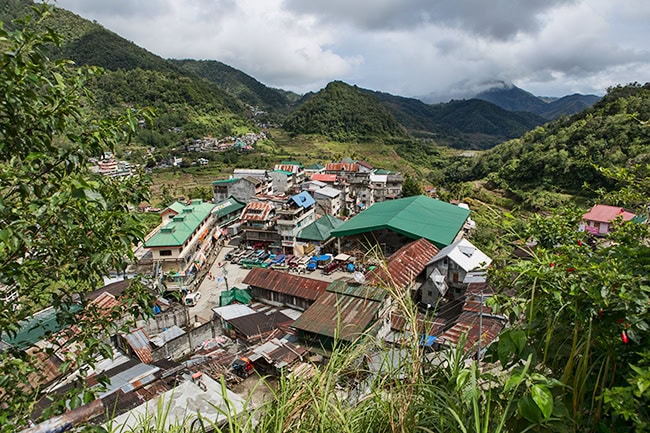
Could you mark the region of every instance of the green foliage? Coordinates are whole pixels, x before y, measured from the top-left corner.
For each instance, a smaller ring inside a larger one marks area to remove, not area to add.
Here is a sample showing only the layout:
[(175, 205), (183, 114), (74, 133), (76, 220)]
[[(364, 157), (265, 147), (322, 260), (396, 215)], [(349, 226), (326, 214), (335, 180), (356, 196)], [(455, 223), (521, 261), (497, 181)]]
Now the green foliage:
[(504, 143), (485, 153), (479, 158), (461, 161), (449, 167), (447, 172), (449, 181), (465, 180), (482, 178), (494, 172), (512, 194), (516, 194), (523, 201), (528, 200), (533, 207), (540, 208), (556, 205), (544, 200), (538, 204), (533, 196), (543, 191), (569, 193), (593, 194), (593, 190), (614, 191), (620, 186), (617, 180), (607, 176), (601, 169), (629, 168), (635, 165), (646, 166), (650, 160), (650, 129), (646, 124), (650, 118), (650, 84), (615, 88), (591, 109), (570, 118), (564, 118), (529, 132), (521, 138)]
[(355, 86), (351, 86), (341, 82), (333, 82), (316, 94), (312, 95), (301, 104), (298, 109), (289, 115), (284, 124), (284, 128), (292, 134), (320, 134), (341, 141), (367, 140), (375, 138), (387, 138), (395, 136), (404, 136), (405, 132), (389, 111), (380, 104), (372, 97), (363, 92)]
[[(5, 339), (16, 334), (20, 322), (45, 306), (53, 306), (58, 313), (57, 322), (65, 328), (75, 323), (77, 332), (63, 333), (45, 349), (32, 348), (24, 351), (15, 347), (0, 353), (0, 381), (3, 403), (0, 407), (0, 431), (13, 431), (25, 423), (33, 405), (40, 396), (44, 379), (37, 360), (57, 352), (67, 360), (60, 368), (65, 373), (80, 368), (80, 382), (97, 355), (106, 353), (107, 347), (103, 340), (112, 324), (127, 311), (99, 311), (78, 296), (103, 284), (102, 277), (112, 269), (122, 270), (133, 256), (131, 245), (143, 237), (143, 226), (139, 218), (129, 212), (128, 207), (147, 198), (147, 183), (137, 176), (120, 181), (92, 174), (88, 169), (89, 158), (114, 150), (115, 143), (128, 140), (135, 130), (138, 113), (129, 111), (114, 121), (90, 117), (85, 108), (92, 102), (85, 90), (86, 81), (99, 72), (95, 69), (73, 69), (68, 62), (51, 62), (44, 54), (45, 47), (60, 40), (54, 33), (35, 30), (43, 27), (43, 18), (49, 7), (39, 6), (37, 16), (16, 24), (13, 32), (0, 31), (4, 43), (0, 60), (0, 183), (0, 284), (19, 293), (18, 302), (0, 304), (0, 328)], [(124, 296), (124, 307), (135, 318), (148, 308), (148, 294), (135, 282)], [(70, 399), (72, 405), (80, 404), (93, 396), (80, 388), (76, 388)], [(67, 306), (82, 302), (83, 313), (77, 313)]]

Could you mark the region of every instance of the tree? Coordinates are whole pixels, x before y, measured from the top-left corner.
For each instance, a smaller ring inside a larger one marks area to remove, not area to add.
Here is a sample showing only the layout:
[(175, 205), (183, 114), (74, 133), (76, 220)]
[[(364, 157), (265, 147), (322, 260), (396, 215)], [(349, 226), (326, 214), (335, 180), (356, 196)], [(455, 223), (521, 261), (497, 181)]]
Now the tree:
[(44, 30), (43, 20), (51, 9), (47, 5), (34, 7), (35, 14), (15, 23), (17, 30), (6, 32), (0, 24), (0, 239), (0, 289), (19, 294), (16, 302), (0, 303), (0, 327), (3, 339), (11, 341), (21, 327), (21, 322), (43, 308), (52, 306), (63, 331), (50, 339), (42, 328), (46, 344), (39, 348), (25, 344), (20, 347), (14, 345), (0, 354), (0, 431), (15, 431), (26, 424), (35, 403), (41, 397), (46, 380), (38, 365), (42, 360), (57, 354), (62, 362), (58, 371), (63, 374), (78, 370), (76, 387), (52, 407), (54, 411), (77, 406), (94, 398), (93, 391), (84, 388), (83, 376), (98, 355), (111, 356), (105, 339), (115, 320), (128, 312), (134, 318), (148, 310), (151, 300), (141, 284), (131, 284), (120, 306), (112, 310), (100, 310), (84, 298), (82, 294), (100, 287), (110, 269), (123, 270), (133, 256), (132, 245), (143, 237), (143, 222), (127, 208), (147, 199), (147, 186), (141, 177), (117, 180), (91, 173), (88, 161), (114, 149), (115, 143), (127, 141), (135, 129), (140, 113), (130, 110), (118, 119), (91, 119), (87, 109), (93, 100), (84, 90), (85, 80), (101, 71), (91, 68), (75, 68), (70, 62), (49, 60), (44, 53), (60, 40), (52, 31)]
[(422, 188), (416, 179), (412, 177), (407, 175), (404, 180), (402, 188), (402, 196), (405, 197), (420, 195), (422, 194)]

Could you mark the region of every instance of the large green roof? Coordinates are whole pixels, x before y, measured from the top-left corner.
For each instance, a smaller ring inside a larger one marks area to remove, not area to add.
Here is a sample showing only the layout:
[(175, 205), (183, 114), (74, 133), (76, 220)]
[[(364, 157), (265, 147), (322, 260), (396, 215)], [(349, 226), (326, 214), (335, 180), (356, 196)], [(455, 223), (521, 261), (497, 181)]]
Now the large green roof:
[(10, 335), (7, 333), (2, 333), (2, 340), (21, 349), (25, 349), (50, 335), (60, 331), (66, 324), (60, 321), (60, 315), (75, 314), (83, 308), (78, 304), (71, 304), (69, 305), (64, 305), (62, 310), (57, 310), (52, 307), (47, 308), (39, 312), (19, 323), (19, 328), (15, 335)]
[(387, 229), (414, 239), (425, 238), (441, 249), (452, 243), (468, 218), (470, 211), (466, 209), (421, 195), (394, 200), (376, 203), (352, 218), (339, 227), (332, 231), (332, 236), (339, 237), (354, 235), (382, 229)]
[(227, 184), (236, 182), (240, 179), (238, 178), (229, 178), (225, 179), (222, 179), (216, 180), (211, 183), (214, 185), (223, 184)]
[(344, 221), (327, 214), (312, 223), (308, 225), (299, 232), (296, 237), (300, 239), (319, 241), (324, 241), (330, 238), (333, 230), (342, 225)]
[(200, 200), (195, 200), (189, 205), (184, 205), (178, 214), (145, 243), (145, 247), (149, 247), (182, 246), (185, 242), (199, 226), (204, 219), (209, 215), (216, 205), (211, 203), (207, 203)]

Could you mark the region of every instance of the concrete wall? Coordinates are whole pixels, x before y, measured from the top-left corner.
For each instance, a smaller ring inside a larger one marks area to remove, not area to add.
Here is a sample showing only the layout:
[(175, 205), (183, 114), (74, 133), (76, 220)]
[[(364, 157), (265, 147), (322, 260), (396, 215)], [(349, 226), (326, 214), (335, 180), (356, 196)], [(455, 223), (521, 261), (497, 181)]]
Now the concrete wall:
[(156, 349), (152, 352), (153, 360), (157, 361), (171, 357), (171, 359), (178, 360), (192, 353), (193, 350), (204, 341), (218, 336), (223, 334), (223, 329), (218, 321), (210, 321), (200, 326), (192, 329), (187, 333), (167, 342), (163, 347)]
[(143, 327), (145, 331), (148, 335), (155, 335), (174, 325), (184, 328), (189, 325), (189, 314), (187, 309), (181, 305), (175, 305), (166, 311), (152, 317), (147, 320), (141, 320), (136, 322), (136, 327)]

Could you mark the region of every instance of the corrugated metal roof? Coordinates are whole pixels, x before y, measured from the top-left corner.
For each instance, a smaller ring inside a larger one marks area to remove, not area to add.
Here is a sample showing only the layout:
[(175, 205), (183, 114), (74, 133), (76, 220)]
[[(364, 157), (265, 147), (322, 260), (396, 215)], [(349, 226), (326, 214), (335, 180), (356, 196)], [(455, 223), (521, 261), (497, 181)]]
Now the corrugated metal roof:
[(116, 297), (108, 292), (104, 292), (90, 302), (90, 304), (94, 305), (101, 311), (105, 314), (109, 314), (112, 310), (120, 304)]
[(257, 312), (253, 314), (228, 320), (228, 322), (236, 331), (247, 339), (253, 338), (258, 336), (263, 337), (264, 335), (277, 329), (282, 325), (287, 325), (293, 323), (293, 319), (277, 311), (268, 314), (261, 312)]
[(151, 338), (151, 342), (157, 346), (161, 347), (169, 341), (174, 339), (186, 333), (185, 331), (176, 325), (173, 325), (160, 333), (156, 336)]
[(440, 248), (451, 244), (464, 225), (471, 211), (434, 199), (421, 195), (376, 203), (352, 218), (331, 233), (336, 237), (341, 237), (365, 233), (382, 229), (387, 229), (415, 239), (424, 238)]
[(470, 311), (463, 311), (459, 317), (455, 325), (441, 335), (437, 341), (446, 343), (450, 346), (455, 346), (462, 335), (466, 335), (465, 351), (469, 351), (475, 349), (479, 340), (479, 327), (481, 335), (481, 346), (486, 347), (497, 338), (504, 326), (504, 321), (498, 318), (484, 315), (481, 321), (479, 321), (479, 315)]
[(123, 336), (129, 345), (134, 351), (137, 357), (145, 364), (153, 362), (152, 352), (150, 343), (149, 338), (143, 328), (138, 328), (127, 334), (123, 334)]
[(485, 269), (493, 260), (467, 240), (463, 238), (451, 244), (444, 248), (432, 258), (430, 263), (438, 262), (444, 258), (447, 257), (458, 265), (467, 272), (478, 269)]
[(327, 288), (328, 292), (336, 293), (358, 298), (374, 300), (379, 302), (384, 300), (388, 296), (388, 292), (384, 288), (367, 285), (362, 285), (352, 280), (344, 279), (339, 279), (332, 282)]
[[(427, 317), (421, 313), (417, 313), (416, 321), (417, 331), (417, 335), (427, 335), (436, 336), (440, 334), (447, 325), (447, 321), (443, 318), (437, 317)], [(391, 315), (391, 329), (403, 332), (408, 331), (412, 332), (412, 324), (407, 322), (407, 320), (401, 315), (395, 313)]]
[(333, 198), (341, 195), (342, 192), (338, 189), (331, 187), (326, 186), (321, 188), (314, 191), (313, 194), (316, 196), (324, 196), (328, 198)]
[(588, 221), (603, 222), (609, 222), (614, 220), (620, 216), (624, 221), (628, 221), (634, 218), (635, 214), (626, 211), (622, 208), (608, 205), (597, 204), (592, 207), (589, 212), (588, 212), (583, 215), (583, 219)]
[(381, 303), (370, 299), (350, 296), (328, 291), (314, 302), (293, 325), (295, 329), (329, 337), (333, 337), (337, 333), (339, 338), (348, 341), (353, 341), (366, 331), (377, 317)]
[(253, 268), (243, 280), (242, 282), (251, 286), (261, 288), (267, 290), (285, 294), (303, 299), (312, 300), (316, 300), (320, 295), (324, 293), (329, 284), (328, 282), (304, 277), (291, 274), (277, 270), (265, 268)]
[(311, 176), (311, 180), (315, 181), (319, 181), (323, 182), (330, 183), (336, 182), (337, 178), (337, 175), (335, 174), (316, 173)]
[(216, 214), (219, 217), (225, 216), (238, 211), (244, 208), (245, 204), (239, 201), (232, 197), (229, 198), (220, 202), (216, 204), (212, 212)]
[(327, 163), (325, 167), (326, 172), (327, 171), (339, 171), (354, 172), (358, 172), (359, 168), (358, 164), (354, 163)]
[(245, 207), (241, 217), (242, 221), (265, 221), (269, 219), (270, 214), (274, 209), (273, 205), (269, 203), (261, 202), (250, 202)]
[(212, 311), (224, 320), (229, 320), (240, 317), (246, 316), (255, 313), (255, 310), (245, 305), (237, 304), (232, 304), (226, 306), (213, 308)]
[(385, 268), (380, 266), (369, 272), (366, 276), (366, 284), (377, 285), (381, 285), (402, 288), (408, 287), (426, 267), (427, 263), (439, 252), (438, 248), (423, 238), (405, 245), (393, 254), (387, 259)]

